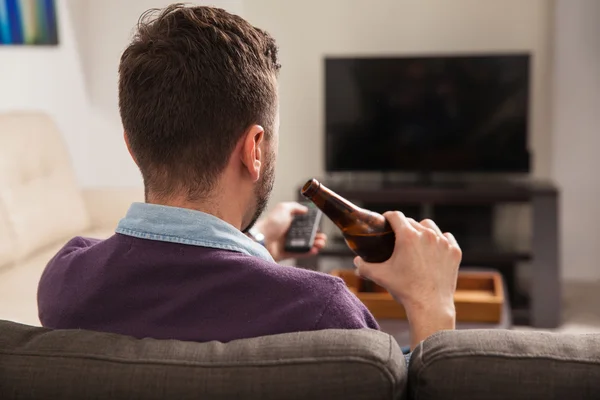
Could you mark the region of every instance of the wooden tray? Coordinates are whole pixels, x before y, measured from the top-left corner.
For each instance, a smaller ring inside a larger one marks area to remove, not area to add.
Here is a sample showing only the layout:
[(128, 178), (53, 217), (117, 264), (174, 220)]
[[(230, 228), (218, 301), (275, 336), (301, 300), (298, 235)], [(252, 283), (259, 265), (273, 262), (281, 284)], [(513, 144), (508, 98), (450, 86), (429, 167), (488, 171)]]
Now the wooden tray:
[[(457, 289), (454, 295), (457, 321), (462, 322), (481, 322), (498, 323), (501, 319), (504, 300), (504, 293), (501, 275), (497, 272), (461, 272), (458, 277)], [(392, 296), (383, 288), (371, 282), (367, 282), (355, 275), (354, 270), (334, 270), (331, 274), (344, 280), (349, 289), (360, 299), (371, 312), (376, 319), (406, 319), (406, 314), (404, 308), (393, 300)], [(371, 287), (372, 291), (364, 292), (367, 285)]]

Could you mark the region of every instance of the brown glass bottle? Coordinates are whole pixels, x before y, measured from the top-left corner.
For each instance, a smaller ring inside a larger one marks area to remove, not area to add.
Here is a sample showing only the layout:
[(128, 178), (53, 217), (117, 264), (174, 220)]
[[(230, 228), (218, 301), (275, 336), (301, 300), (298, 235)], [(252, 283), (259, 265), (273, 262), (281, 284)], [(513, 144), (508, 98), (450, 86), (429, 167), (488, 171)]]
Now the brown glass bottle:
[(313, 178), (302, 187), (302, 194), (313, 202), (341, 231), (347, 244), (353, 252), (368, 262), (378, 263), (383, 262), (390, 258), (394, 250), (395, 238), (394, 232), (385, 217), (380, 214), (363, 209), (353, 204), (321, 184)]

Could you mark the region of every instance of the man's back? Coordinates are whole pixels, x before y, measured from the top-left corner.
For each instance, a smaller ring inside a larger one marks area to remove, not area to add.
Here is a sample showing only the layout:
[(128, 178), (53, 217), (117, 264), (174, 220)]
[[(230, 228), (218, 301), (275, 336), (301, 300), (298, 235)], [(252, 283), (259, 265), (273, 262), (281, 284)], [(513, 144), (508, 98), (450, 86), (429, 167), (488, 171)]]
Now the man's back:
[(72, 239), (49, 264), (41, 279), (38, 294), (40, 318), (43, 325), (53, 328), (78, 328), (117, 333), (140, 337), (202, 341), (216, 340), (224, 342), (237, 339), (289, 332), (333, 328), (350, 329), (371, 327), (376, 329), (377, 325), (368, 311), (345, 287), (341, 280), (322, 274), (290, 267), (284, 267), (260, 258), (234, 251), (146, 239), (120, 234), (116, 234), (105, 241), (81, 238)]

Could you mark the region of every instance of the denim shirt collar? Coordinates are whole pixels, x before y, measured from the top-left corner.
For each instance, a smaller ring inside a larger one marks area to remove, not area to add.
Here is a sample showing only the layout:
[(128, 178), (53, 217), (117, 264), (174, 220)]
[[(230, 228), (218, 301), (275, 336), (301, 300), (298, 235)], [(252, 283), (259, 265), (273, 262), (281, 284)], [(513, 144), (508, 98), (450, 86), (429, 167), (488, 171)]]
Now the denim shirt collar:
[(173, 207), (144, 203), (132, 203), (125, 217), (120, 221), (116, 230), (117, 233), (144, 239), (168, 242), (233, 251), (260, 258), (270, 262), (275, 262), (270, 254), (265, 248), (248, 237), (238, 229), (226, 222), (212, 215), (198, 211), (182, 208)]

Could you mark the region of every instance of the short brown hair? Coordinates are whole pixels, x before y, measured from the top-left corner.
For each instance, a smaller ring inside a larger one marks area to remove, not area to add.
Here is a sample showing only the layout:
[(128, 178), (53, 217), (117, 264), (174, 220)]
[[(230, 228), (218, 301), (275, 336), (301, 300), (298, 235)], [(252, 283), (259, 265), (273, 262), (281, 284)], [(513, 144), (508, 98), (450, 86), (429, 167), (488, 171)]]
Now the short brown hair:
[(271, 136), (277, 104), (276, 76), (279, 69), (276, 44), (269, 34), (253, 26), (240, 17), (221, 9), (201, 6), (187, 7), (181, 4), (174, 4), (163, 10), (151, 9), (141, 16), (134, 38), (122, 55), (119, 68), (119, 106), (122, 121), (131, 150), (143, 176), (146, 191), (160, 197), (168, 197), (174, 190), (186, 190), (189, 199), (199, 199), (209, 194), (242, 134), (253, 124), (264, 126), (266, 139)]

